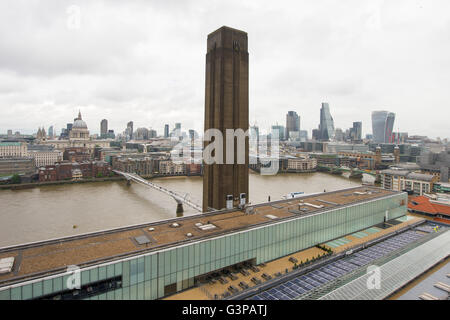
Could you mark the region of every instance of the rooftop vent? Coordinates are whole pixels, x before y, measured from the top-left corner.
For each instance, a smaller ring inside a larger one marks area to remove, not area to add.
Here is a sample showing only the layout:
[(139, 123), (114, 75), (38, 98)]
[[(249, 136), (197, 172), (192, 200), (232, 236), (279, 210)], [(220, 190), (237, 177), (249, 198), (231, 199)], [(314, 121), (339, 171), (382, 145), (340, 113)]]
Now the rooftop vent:
[(265, 217), (266, 217), (273, 220), (279, 218), (277, 216), (268, 214), (269, 215), (265, 215)]
[(339, 205), (337, 203), (330, 201), (328, 201), (320, 199), (316, 199), (316, 201), (331, 205), (335, 206)]
[(254, 207), (253, 206), (249, 206), (245, 208), (245, 214), (252, 214), (256, 213), (256, 211)]
[(146, 244), (150, 243), (150, 240), (144, 235), (142, 236), (135, 237), (136, 242), (140, 245)]
[(187, 233), (186, 235), (187, 237), (191, 237), (194, 235), (191, 233)]
[(448, 293), (450, 293), (450, 285), (447, 284), (442, 282), (437, 282), (439, 283), (434, 284), (434, 287), (438, 288), (447, 292)]
[(423, 293), (423, 294), (419, 296), (420, 299), (425, 300), (438, 300), (440, 299), (428, 293)]
[(274, 208), (278, 209), (282, 209), (283, 207), (283, 206), (275, 204), (270, 205)]
[(304, 205), (312, 207), (318, 209), (320, 209), (324, 207), (324, 205), (316, 205), (309, 203), (305, 202), (299, 205)]
[(156, 229), (152, 227), (151, 227), (147, 230), (150, 231), (154, 231)]
[(175, 228), (179, 227), (181, 225), (177, 223), (172, 223), (170, 226), (170, 227)]
[(194, 226), (199, 227), (203, 225), (201, 222), (200, 222), (194, 224), (196, 225)]
[(205, 231), (214, 229), (217, 227), (213, 224), (206, 224), (204, 225), (198, 226), (199, 229)]
[(9, 257), (1, 259), (0, 260), (0, 274), (3, 274), (11, 272), (13, 267), (15, 258), (13, 257)]

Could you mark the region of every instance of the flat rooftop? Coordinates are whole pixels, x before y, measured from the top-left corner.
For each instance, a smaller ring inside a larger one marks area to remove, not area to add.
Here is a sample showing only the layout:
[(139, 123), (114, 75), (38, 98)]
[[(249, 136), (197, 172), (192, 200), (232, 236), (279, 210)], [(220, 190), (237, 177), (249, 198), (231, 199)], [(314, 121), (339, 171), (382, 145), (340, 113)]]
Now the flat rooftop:
[[(12, 272), (0, 275), (0, 287), (13, 283), (63, 272), (70, 265), (85, 267), (166, 248), (238, 231), (249, 229), (256, 227), (303, 216), (307, 216), (345, 206), (385, 197), (400, 193), (369, 186), (362, 186), (338, 191), (303, 196), (298, 198), (271, 202), (253, 206), (253, 213), (249, 214), (237, 209), (220, 211), (126, 227), (87, 234), (9, 247), (0, 248), (0, 258), (14, 257), (15, 261)], [(203, 230), (199, 228), (198, 224), (206, 225), (211, 223), (215, 227)], [(142, 236), (148, 238), (151, 242), (142, 241)], [(303, 201), (302, 210), (297, 210)], [(173, 227), (172, 223), (177, 223), (179, 227)]]

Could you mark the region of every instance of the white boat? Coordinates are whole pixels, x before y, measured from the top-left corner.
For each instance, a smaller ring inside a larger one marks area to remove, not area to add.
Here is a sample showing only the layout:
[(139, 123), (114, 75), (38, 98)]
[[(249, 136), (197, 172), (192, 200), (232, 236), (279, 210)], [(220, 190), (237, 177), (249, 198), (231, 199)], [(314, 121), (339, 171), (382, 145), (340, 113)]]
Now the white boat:
[(285, 199), (290, 199), (297, 198), (305, 194), (303, 193), (305, 192), (292, 192), (283, 197)]

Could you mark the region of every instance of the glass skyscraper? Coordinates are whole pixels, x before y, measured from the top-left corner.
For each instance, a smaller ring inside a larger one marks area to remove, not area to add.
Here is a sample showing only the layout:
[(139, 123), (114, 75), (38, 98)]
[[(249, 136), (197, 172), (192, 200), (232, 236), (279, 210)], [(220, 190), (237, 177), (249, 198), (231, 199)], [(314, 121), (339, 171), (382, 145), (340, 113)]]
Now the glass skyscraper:
[(319, 127), (320, 135), (320, 140), (328, 141), (334, 137), (334, 121), (330, 113), (329, 104), (327, 103), (322, 103), (322, 107), (320, 113), (320, 123)]
[(373, 111), (372, 114), (372, 122), (373, 138), (374, 142), (381, 143), (388, 143), (392, 142), (394, 121), (395, 121), (395, 113), (390, 112), (386, 111)]
[(352, 141), (360, 141), (362, 138), (362, 122), (353, 122), (353, 126), (350, 131), (350, 137)]
[(53, 125), (49, 127), (48, 130), (48, 136), (51, 140), (54, 136), (54, 129)]
[(390, 112), (387, 117), (386, 126), (385, 136), (386, 141), (384, 142), (392, 143), (393, 141), (393, 130), (395, 119), (395, 113)]
[(284, 141), (285, 139), (285, 127), (277, 124), (278, 125), (273, 125), (271, 128), (271, 132), (273, 138), (276, 134), (277, 134), (280, 141)]
[(164, 131), (164, 138), (168, 138), (169, 136), (169, 125), (167, 124), (165, 124)]

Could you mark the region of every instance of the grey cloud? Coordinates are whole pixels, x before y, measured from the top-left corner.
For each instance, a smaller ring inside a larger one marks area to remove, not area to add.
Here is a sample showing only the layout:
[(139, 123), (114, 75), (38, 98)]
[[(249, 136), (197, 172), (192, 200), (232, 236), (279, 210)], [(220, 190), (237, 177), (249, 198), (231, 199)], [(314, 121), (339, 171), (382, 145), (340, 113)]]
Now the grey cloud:
[[(371, 132), (370, 111), (381, 108), (397, 112), (396, 126), (403, 131), (433, 136), (450, 137), (450, 128), (442, 119), (450, 118), (448, 83), (450, 72), (449, 53), (450, 19), (448, 15), (450, 4), (447, 0), (411, 1), (407, 0), (389, 1), (359, 0), (345, 1), (244, 1), (147, 1), (143, 0), (115, 1), (62, 0), (58, 1), (9, 0), (0, 2), (0, 133), (10, 129), (36, 130), (37, 126), (54, 124), (58, 129), (73, 119), (80, 108), (92, 132), (98, 132), (101, 118), (108, 118), (111, 128), (122, 132), (128, 120), (134, 120), (136, 127), (152, 127), (161, 132), (165, 123), (182, 122), (184, 127), (203, 130), (205, 56), (207, 34), (224, 25), (246, 30), (249, 35), (250, 69), (250, 119), (266, 129), (275, 122), (284, 123), (287, 110), (296, 110), (302, 117), (302, 128), (310, 130), (318, 124), (320, 103), (328, 100), (337, 126), (346, 129), (354, 121), (362, 120), (364, 133)], [(81, 10), (80, 29), (67, 28), (67, 7), (77, 5)]]

